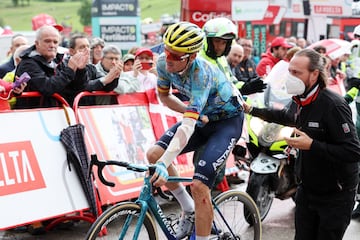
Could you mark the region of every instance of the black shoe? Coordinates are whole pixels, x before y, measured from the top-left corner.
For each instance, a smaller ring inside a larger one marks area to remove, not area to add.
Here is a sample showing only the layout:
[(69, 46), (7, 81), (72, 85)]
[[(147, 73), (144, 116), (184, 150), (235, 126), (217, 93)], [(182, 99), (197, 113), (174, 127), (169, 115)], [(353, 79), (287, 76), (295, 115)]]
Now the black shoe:
[(236, 175), (228, 175), (227, 177), (226, 175), (227, 182), (230, 184), (240, 184), (245, 182), (244, 180), (240, 178)]
[(24, 233), (28, 231), (28, 227), (26, 226), (19, 226), (21, 227), (12, 228), (14, 229), (9, 229), (9, 231), (12, 231), (16, 233)]
[(65, 221), (60, 223), (55, 226), (56, 229), (65, 230), (71, 230), (74, 226), (75, 225), (74, 221), (67, 220)]
[(359, 202), (357, 206), (353, 211), (351, 217), (353, 219), (355, 219), (360, 218), (360, 204)]
[(46, 231), (44, 225), (40, 222), (36, 222), (28, 226), (27, 231), (32, 235), (40, 235), (46, 233)]

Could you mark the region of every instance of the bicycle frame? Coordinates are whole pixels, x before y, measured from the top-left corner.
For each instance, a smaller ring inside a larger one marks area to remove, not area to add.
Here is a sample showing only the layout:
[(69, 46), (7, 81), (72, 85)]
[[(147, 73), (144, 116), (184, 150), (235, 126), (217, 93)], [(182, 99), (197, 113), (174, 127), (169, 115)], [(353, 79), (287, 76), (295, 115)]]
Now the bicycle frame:
[[(178, 240), (175, 236), (175, 232), (171, 225), (171, 221), (167, 219), (160, 206), (152, 194), (152, 189), (149, 176), (144, 178), (144, 185), (141, 190), (139, 198), (134, 202), (141, 206), (141, 210), (137, 225), (135, 230), (134, 239), (137, 239), (140, 232), (140, 229), (146, 213), (149, 209), (156, 221), (159, 225), (166, 237), (170, 240)], [(192, 178), (180, 177), (169, 177), (168, 182), (192, 182)], [(219, 213), (222, 219), (230, 231), (232, 235), (235, 235), (232, 231), (226, 220), (221, 213), (221, 212), (216, 205), (213, 199), (211, 199), (215, 211)], [(128, 224), (126, 223), (119, 238), (122, 239), (126, 235)], [(131, 222), (132, 216), (128, 216), (126, 222)], [(218, 232), (218, 230), (213, 222), (215, 231)]]
[[(156, 221), (159, 225), (166, 237), (171, 240), (176, 240), (175, 234), (176, 234), (174, 230), (171, 225), (171, 221), (168, 220), (162, 210), (158, 203), (152, 194), (152, 186), (150, 182), (150, 177), (146, 176), (144, 179), (144, 185), (141, 190), (139, 198), (134, 202), (141, 206), (141, 210), (137, 225), (135, 230), (134, 239), (137, 239), (140, 232), (140, 229), (146, 213), (149, 209)], [(169, 177), (168, 182), (192, 182), (192, 178), (173, 177)], [(120, 236), (120, 239), (126, 235), (127, 229), (128, 224), (126, 224)], [(126, 222), (131, 222), (131, 216), (128, 216)]]
[[(106, 165), (116, 165), (127, 168), (129, 171), (144, 172), (149, 170), (149, 174), (144, 177), (144, 184), (140, 192), (138, 199), (133, 202), (123, 202), (124, 205), (132, 203), (137, 205), (139, 209), (134, 210), (124, 208), (124, 209), (116, 214), (121, 215), (127, 215), (122, 227), (123, 227), (120, 233), (119, 239), (125, 239), (125, 237), (129, 237), (128, 232), (134, 216), (137, 218), (135, 229), (132, 226), (133, 234), (132, 239), (138, 239), (144, 225), (145, 220), (150, 221), (149, 216), (151, 219), (155, 236), (159, 237), (158, 234), (157, 228), (154, 224), (156, 223), (160, 226), (161, 230), (168, 240), (177, 240), (176, 235), (173, 220), (168, 218), (164, 213), (159, 204), (156, 200), (153, 194), (153, 187), (150, 181), (152, 175), (156, 169), (155, 165), (147, 165), (142, 166), (135, 164), (130, 164), (126, 162), (109, 161), (105, 162), (101, 162), (92, 156), (91, 165), (98, 165), (98, 176), (103, 183), (109, 186), (114, 186), (114, 183), (108, 182), (102, 175), (102, 171)], [(217, 205), (218, 197), (214, 198), (211, 198), (213, 209), (221, 219), (221, 222), (225, 225), (216, 226), (217, 224), (213, 220), (213, 229), (217, 233), (213, 233), (221, 238), (223, 237), (227, 238), (231, 236), (235, 239), (238, 237), (231, 228), (228, 222)], [(189, 183), (193, 181), (193, 179), (188, 177), (173, 177), (169, 176), (168, 182), (180, 182)], [(161, 197), (168, 198), (161, 188), (158, 188), (158, 193)], [(237, 199), (243, 195), (233, 195), (229, 192), (232, 198), (221, 200), (226, 201), (233, 199)], [(249, 208), (258, 215), (257, 209), (255, 203), (251, 203), (249, 204), (255, 208)], [(117, 218), (117, 215), (105, 217), (106, 221), (112, 221), (110, 217)], [(261, 227), (258, 231), (260, 238), (256, 238), (261, 240)], [(222, 193), (219, 198), (222, 199)], [(193, 235), (189, 238), (192, 239)]]

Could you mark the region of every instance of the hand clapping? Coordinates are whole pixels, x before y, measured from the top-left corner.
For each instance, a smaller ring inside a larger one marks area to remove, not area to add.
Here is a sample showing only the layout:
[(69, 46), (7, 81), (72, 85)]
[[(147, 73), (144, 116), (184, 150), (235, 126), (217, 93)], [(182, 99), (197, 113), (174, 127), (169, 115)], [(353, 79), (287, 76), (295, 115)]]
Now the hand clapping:
[(113, 66), (105, 77), (103, 82), (105, 85), (110, 83), (115, 79), (119, 78), (121, 73), (122, 73), (123, 69), (123, 65), (122, 61), (121, 61), (114, 63), (114, 65)]
[(84, 49), (86, 50), (76, 52), (73, 56), (70, 57), (69, 61), (68, 66), (75, 71), (78, 69), (84, 69), (89, 62), (90, 57), (90, 53), (89, 49)]

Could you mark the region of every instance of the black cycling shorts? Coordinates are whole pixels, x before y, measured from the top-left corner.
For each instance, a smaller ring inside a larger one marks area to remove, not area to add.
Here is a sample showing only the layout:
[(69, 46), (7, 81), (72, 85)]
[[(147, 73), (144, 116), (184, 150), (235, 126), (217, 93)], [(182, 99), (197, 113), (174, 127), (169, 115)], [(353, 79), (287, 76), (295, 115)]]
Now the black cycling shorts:
[[(207, 123), (205, 126), (201, 127), (196, 126), (194, 132), (190, 138), (188, 143), (183, 150), (181, 154), (197, 150), (201, 147), (204, 146), (198, 161), (195, 166), (195, 170), (193, 179), (197, 179), (206, 184), (209, 188), (213, 187), (217, 174), (226, 163), (226, 161), (234, 146), (240, 138), (242, 131), (244, 116), (242, 112), (240, 115), (226, 119)], [(156, 144), (167, 150), (167, 148), (181, 122), (178, 122), (165, 132)]]

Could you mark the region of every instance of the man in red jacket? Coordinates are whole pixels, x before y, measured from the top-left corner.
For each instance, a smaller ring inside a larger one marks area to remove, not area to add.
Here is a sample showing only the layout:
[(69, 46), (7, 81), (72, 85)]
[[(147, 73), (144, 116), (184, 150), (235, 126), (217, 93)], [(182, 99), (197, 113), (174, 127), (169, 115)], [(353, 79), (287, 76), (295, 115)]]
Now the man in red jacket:
[(262, 77), (269, 74), (270, 71), (276, 63), (285, 58), (288, 49), (293, 47), (291, 46), (293, 45), (288, 44), (285, 39), (286, 38), (280, 37), (276, 37), (271, 43), (271, 44), (270, 48), (265, 52), (267, 53), (262, 54), (261, 60), (259, 62), (256, 68), (256, 73), (257, 71), (258, 76)]

